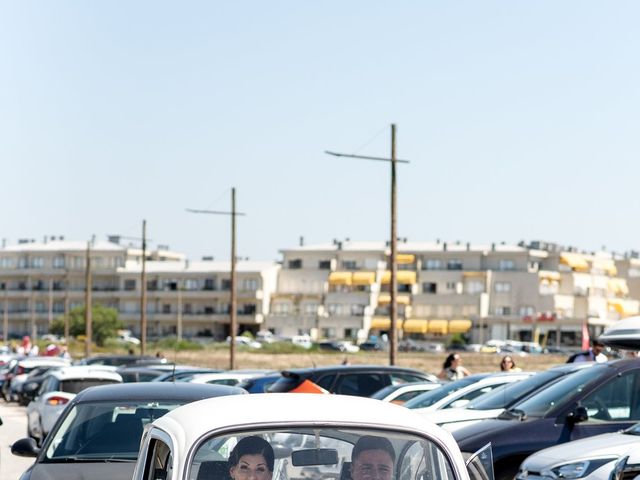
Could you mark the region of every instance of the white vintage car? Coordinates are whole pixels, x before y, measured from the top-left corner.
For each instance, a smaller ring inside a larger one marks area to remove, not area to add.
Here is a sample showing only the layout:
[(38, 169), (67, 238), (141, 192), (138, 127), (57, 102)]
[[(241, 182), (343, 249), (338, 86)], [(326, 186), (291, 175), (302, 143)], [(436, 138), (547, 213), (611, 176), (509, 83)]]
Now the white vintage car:
[[(351, 480), (351, 455), (355, 444), (365, 435), (391, 444), (395, 458), (387, 478), (397, 480), (489, 480), (493, 478), (490, 448), (483, 449), (465, 462), (452, 435), (406, 408), (366, 398), (332, 395), (275, 393), (238, 396), (203, 400), (176, 409), (146, 427), (142, 438), (133, 480), (236, 480), (245, 478), (238, 473), (235, 477), (230, 475), (230, 454), (241, 439), (248, 437), (260, 437), (271, 445), (275, 460), (267, 477), (247, 476), (272, 480)], [(385, 476), (365, 475), (358, 478), (381, 479)]]

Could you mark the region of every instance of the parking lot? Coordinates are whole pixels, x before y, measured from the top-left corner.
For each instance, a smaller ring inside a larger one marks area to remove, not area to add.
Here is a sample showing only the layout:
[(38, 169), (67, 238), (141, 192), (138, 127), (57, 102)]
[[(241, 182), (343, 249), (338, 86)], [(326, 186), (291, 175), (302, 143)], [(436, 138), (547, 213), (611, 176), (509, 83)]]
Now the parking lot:
[(10, 447), (13, 442), (18, 439), (26, 436), (26, 422), (25, 408), (19, 406), (15, 403), (10, 404), (0, 401), (0, 414), (3, 424), (0, 428), (0, 478), (4, 480), (17, 480), (33, 461), (33, 459), (19, 457), (12, 455)]

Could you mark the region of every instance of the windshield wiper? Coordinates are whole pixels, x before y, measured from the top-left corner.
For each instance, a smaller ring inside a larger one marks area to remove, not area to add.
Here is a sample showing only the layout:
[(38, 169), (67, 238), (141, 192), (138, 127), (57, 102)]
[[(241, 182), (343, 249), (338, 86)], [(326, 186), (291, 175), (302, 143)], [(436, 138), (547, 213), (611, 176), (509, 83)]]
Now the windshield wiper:
[(527, 417), (526, 413), (522, 409), (510, 408), (512, 409), (505, 410), (499, 415), (498, 419), (516, 419), (523, 422)]

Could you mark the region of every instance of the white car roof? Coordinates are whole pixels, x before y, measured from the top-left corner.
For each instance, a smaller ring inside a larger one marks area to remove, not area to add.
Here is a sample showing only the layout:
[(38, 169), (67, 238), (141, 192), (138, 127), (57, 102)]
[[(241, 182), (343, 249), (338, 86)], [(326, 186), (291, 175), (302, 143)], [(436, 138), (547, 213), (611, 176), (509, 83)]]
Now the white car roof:
[(56, 366), (71, 366), (71, 361), (67, 359), (59, 357), (49, 357), (45, 356), (43, 357), (26, 357), (22, 359), (18, 362), (20, 366), (26, 367), (49, 366), (49, 365)]
[(80, 378), (104, 379), (122, 382), (122, 378), (120, 374), (116, 373), (113, 368), (106, 368), (103, 366), (70, 366), (51, 372), (51, 375), (55, 376), (60, 380), (66, 380)]
[(154, 422), (153, 425), (170, 435), (175, 446), (182, 455), (202, 436), (217, 429), (241, 426), (249, 428), (256, 426), (268, 427), (269, 425), (299, 423), (310, 424), (336, 424), (396, 430), (409, 430), (415, 433), (422, 433), (438, 439), (450, 452), (458, 452), (458, 459), (462, 458), (457, 444), (450, 433), (423, 418), (419, 415), (404, 407), (368, 398), (338, 395), (279, 393), (267, 393), (265, 394), (238, 395), (206, 399), (182, 406), (170, 412)]

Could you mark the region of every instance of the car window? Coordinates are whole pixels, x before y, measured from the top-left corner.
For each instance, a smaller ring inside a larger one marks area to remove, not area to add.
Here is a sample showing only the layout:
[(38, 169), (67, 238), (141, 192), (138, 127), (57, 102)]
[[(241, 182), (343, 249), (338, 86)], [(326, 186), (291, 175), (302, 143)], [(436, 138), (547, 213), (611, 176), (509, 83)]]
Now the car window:
[(425, 408), (439, 401), (452, 393), (477, 381), (477, 378), (467, 377), (466, 378), (449, 383), (442, 386), (431, 391), (425, 392), (417, 396), (406, 403), (405, 407), (413, 409), (414, 408)]
[(502, 385), (489, 385), (482, 388), (476, 389), (472, 391), (466, 393), (453, 400), (444, 406), (443, 407), (444, 409), (453, 408), (458, 408), (467, 405), (470, 401), (474, 399), (482, 396), (489, 393)]
[(94, 386), (104, 385), (118, 383), (120, 383), (115, 380), (109, 379), (75, 379), (71, 380), (64, 380), (60, 382), (59, 391), (76, 394), (87, 388)]
[[(325, 375), (319, 378), (315, 383), (326, 390), (331, 391), (336, 375), (334, 374), (328, 374), (330, 375)], [(279, 379), (278, 382), (280, 381)]]
[(158, 439), (154, 439), (150, 442), (149, 455), (143, 476), (144, 480), (165, 480), (172, 477), (171, 476), (173, 465), (173, 457), (170, 447), (165, 443)]
[(600, 386), (583, 399), (581, 405), (587, 408), (589, 420), (604, 421), (615, 421), (640, 420), (640, 409), (638, 406), (638, 388), (640, 388), (640, 372), (634, 371), (628, 371)]
[(562, 408), (567, 400), (569, 400), (581, 392), (591, 384), (598, 381), (602, 376), (607, 374), (612, 371), (607, 364), (600, 364), (574, 373), (563, 378), (549, 387), (522, 401), (515, 404), (512, 408), (519, 410), (527, 416), (542, 417), (558, 408)]
[(378, 467), (377, 477), (381, 480), (454, 480), (449, 458), (436, 443), (427, 438), (401, 432), (357, 429), (303, 428), (288, 427), (282, 430), (268, 430), (236, 432), (232, 435), (207, 437), (200, 443), (188, 467), (188, 480), (223, 480), (228, 477), (230, 455), (236, 445), (250, 436), (252, 442), (268, 442), (275, 456), (271, 478), (281, 480), (305, 479), (330, 480), (352, 480), (352, 469), (358, 469), (359, 478), (368, 478), (366, 469), (370, 467), (362, 463), (352, 463), (352, 450), (359, 439), (364, 436), (373, 437), (373, 442), (382, 442), (392, 450), (395, 463), (389, 455), (389, 468), (383, 471)]
[(373, 373), (359, 373), (357, 374), (353, 374), (339, 375), (337, 384), (334, 393), (343, 395), (362, 396), (368, 397), (385, 386), (386, 386), (388, 379), (386, 375)]
[(47, 447), (43, 463), (62, 463), (109, 459), (133, 460), (137, 458), (141, 436), (145, 426), (180, 405), (174, 402), (128, 402), (114, 403), (108, 402), (82, 403), (75, 405), (67, 412), (58, 428), (50, 433), (51, 440)]
[(393, 401), (395, 403), (404, 403), (422, 393), (424, 393), (421, 391), (416, 390), (412, 391), (409, 391), (401, 394), (394, 398)]
[(391, 373), (390, 378), (391, 376), (391, 384), (394, 385), (405, 383), (424, 381), (425, 379), (424, 377), (407, 373)]

